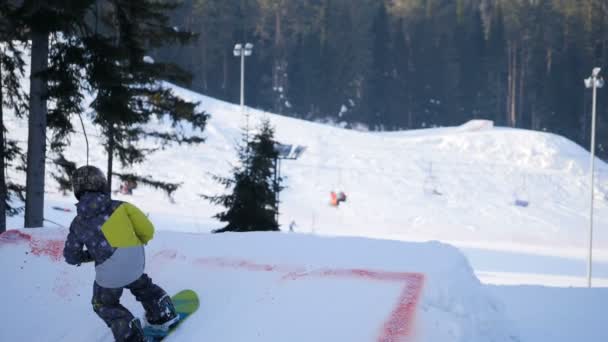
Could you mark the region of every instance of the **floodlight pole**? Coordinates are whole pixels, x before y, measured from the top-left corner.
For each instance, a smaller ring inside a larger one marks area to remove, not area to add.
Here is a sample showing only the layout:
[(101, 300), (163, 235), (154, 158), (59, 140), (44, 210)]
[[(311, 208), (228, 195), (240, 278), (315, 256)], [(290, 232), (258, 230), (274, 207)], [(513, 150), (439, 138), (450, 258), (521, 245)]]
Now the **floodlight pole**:
[(591, 155), (590, 160), (590, 205), (589, 230), (589, 242), (588, 247), (587, 270), (587, 286), (592, 287), (592, 266), (593, 234), (594, 197), (594, 171), (595, 149), (596, 112), (597, 96), (597, 88), (601, 88), (603, 85), (603, 79), (599, 77), (600, 68), (594, 68), (591, 77), (585, 80), (586, 88), (592, 88), (593, 92), (592, 99), (592, 115), (591, 138), (591, 142), (590, 151)]
[(240, 55), (241, 68), (240, 79), (240, 99), (241, 113), (244, 114), (244, 87), (245, 67), (245, 56), (242, 52)]
[(247, 134), (246, 138), (248, 142), (249, 118), (248, 113), (245, 113), (245, 107), (244, 103), (245, 89), (244, 83), (245, 77), (245, 57), (251, 56), (253, 47), (253, 44), (249, 43), (244, 44), (237, 43), (234, 48), (233, 52), (235, 57), (240, 57), (240, 65), (241, 69), (240, 82), (240, 102), (241, 112), (246, 118), (246, 126)]

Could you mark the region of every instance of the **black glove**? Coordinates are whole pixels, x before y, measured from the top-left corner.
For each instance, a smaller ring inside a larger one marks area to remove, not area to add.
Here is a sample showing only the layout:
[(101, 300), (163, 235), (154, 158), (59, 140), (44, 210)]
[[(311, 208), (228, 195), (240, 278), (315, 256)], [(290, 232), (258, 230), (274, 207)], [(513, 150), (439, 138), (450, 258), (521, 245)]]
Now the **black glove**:
[(94, 260), (93, 256), (92, 256), (88, 250), (85, 250), (82, 252), (81, 263), (84, 263), (93, 262)]

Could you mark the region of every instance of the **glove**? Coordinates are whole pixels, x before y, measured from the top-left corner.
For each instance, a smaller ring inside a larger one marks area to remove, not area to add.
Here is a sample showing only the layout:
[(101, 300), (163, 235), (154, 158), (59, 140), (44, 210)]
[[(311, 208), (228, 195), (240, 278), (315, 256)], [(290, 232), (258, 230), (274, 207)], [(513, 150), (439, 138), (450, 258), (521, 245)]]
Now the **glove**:
[(85, 250), (82, 252), (81, 263), (84, 263), (93, 262), (94, 260), (93, 256), (92, 256), (88, 250)]

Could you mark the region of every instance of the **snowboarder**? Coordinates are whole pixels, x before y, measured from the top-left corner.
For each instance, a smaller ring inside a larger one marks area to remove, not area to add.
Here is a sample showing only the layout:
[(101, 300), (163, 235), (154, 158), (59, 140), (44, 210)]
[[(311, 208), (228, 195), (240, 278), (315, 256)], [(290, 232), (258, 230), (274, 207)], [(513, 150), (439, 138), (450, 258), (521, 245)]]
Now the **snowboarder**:
[(119, 303), (124, 288), (128, 288), (138, 301), (142, 303), (146, 313), (146, 319), (149, 324), (160, 329), (168, 329), (179, 320), (170, 298), (164, 290), (158, 286), (144, 273), (145, 261), (144, 245), (153, 238), (154, 228), (144, 213), (132, 204), (111, 199), (105, 176), (101, 170), (92, 166), (83, 166), (75, 171), (72, 177), (73, 190), (77, 200), (77, 215), (71, 223), (64, 249), (64, 256), (67, 263), (78, 266), (86, 262), (95, 262), (96, 277), (94, 282), (92, 304), (95, 311), (111, 330), (117, 342), (140, 342), (144, 340), (141, 322), (128, 310)]

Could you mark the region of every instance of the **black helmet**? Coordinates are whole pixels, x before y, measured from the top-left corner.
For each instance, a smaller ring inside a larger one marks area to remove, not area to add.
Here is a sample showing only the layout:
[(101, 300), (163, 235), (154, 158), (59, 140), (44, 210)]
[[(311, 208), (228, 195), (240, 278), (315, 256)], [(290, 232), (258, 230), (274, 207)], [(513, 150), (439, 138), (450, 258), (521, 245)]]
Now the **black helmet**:
[(84, 192), (107, 192), (107, 182), (106, 178), (104, 174), (101, 170), (96, 167), (87, 165), (79, 168), (73, 173), (72, 178), (72, 183), (74, 194), (78, 200)]

